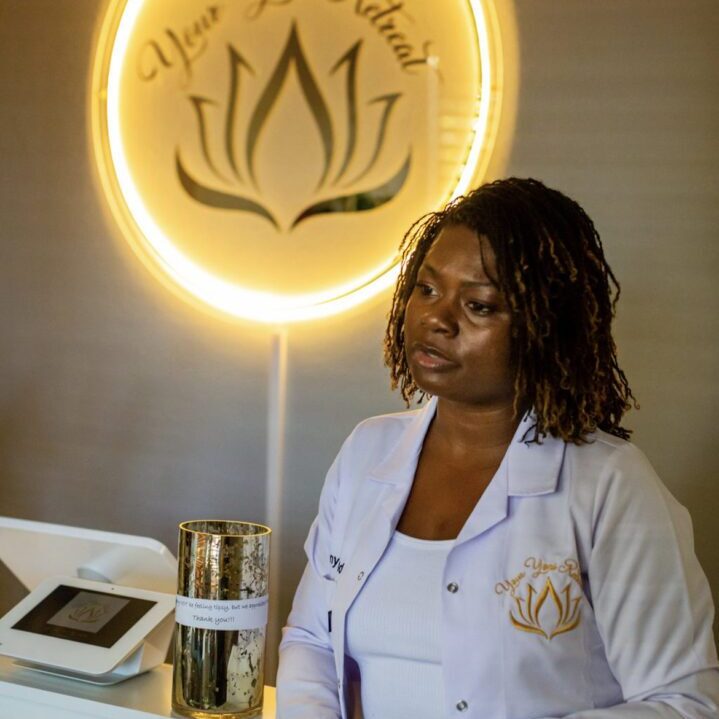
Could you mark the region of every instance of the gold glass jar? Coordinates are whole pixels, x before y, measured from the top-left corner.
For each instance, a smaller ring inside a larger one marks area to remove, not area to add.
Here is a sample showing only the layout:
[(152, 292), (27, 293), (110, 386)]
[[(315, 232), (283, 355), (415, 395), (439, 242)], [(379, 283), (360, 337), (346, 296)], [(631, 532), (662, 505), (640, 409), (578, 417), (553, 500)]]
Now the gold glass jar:
[(175, 634), (172, 709), (176, 714), (193, 719), (246, 719), (262, 716), (265, 639), (267, 621), (270, 538), (271, 530), (266, 526), (246, 522), (223, 520), (198, 520), (180, 523), (178, 554), (179, 563)]

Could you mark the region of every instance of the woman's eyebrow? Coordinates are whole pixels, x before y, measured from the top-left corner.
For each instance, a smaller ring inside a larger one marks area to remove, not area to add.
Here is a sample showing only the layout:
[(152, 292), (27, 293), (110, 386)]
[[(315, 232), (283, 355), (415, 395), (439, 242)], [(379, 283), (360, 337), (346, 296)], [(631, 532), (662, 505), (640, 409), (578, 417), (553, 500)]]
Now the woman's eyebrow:
[[(496, 284), (487, 279), (488, 280), (466, 280), (461, 283), (463, 286), (480, 287), (489, 287), (496, 288)], [(441, 273), (429, 264), (423, 263), (420, 267), (418, 273), (423, 271), (427, 272), (434, 277), (439, 277)]]

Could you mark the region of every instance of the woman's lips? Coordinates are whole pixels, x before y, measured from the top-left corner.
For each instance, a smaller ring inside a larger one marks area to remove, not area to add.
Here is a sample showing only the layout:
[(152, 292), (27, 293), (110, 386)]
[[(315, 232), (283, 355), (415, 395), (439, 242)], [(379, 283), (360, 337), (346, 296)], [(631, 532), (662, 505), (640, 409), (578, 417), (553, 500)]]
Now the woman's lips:
[(439, 370), (453, 367), (457, 364), (448, 358), (431, 346), (417, 344), (413, 347), (412, 354), (412, 358), (416, 364), (423, 368), (433, 370)]

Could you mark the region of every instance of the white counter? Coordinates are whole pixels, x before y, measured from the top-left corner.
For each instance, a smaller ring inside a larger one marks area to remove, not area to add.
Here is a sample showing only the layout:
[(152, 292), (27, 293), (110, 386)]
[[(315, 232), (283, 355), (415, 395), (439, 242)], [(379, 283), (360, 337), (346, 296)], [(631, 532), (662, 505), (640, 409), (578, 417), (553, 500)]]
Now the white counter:
[[(110, 687), (100, 687), (35, 672), (15, 666), (11, 660), (0, 656), (0, 719), (165, 719), (172, 717), (171, 702), (172, 666), (164, 665), (142, 675)], [(275, 719), (275, 691), (273, 687), (265, 687), (262, 719)]]

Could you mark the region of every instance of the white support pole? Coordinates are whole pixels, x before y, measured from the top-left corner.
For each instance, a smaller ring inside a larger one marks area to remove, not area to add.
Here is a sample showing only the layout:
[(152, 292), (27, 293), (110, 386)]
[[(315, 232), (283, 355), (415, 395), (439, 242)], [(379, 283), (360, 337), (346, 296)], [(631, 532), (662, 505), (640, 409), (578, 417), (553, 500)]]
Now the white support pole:
[(266, 642), (266, 676), (274, 677), (276, 672), (276, 651), (280, 637), (279, 595), (280, 583), (282, 508), (284, 488), (285, 438), (287, 387), (287, 328), (278, 328), (271, 338), (268, 386), (268, 413), (266, 469), (266, 499), (265, 510), (266, 522), (272, 530), (269, 585), (270, 589), (270, 612)]

